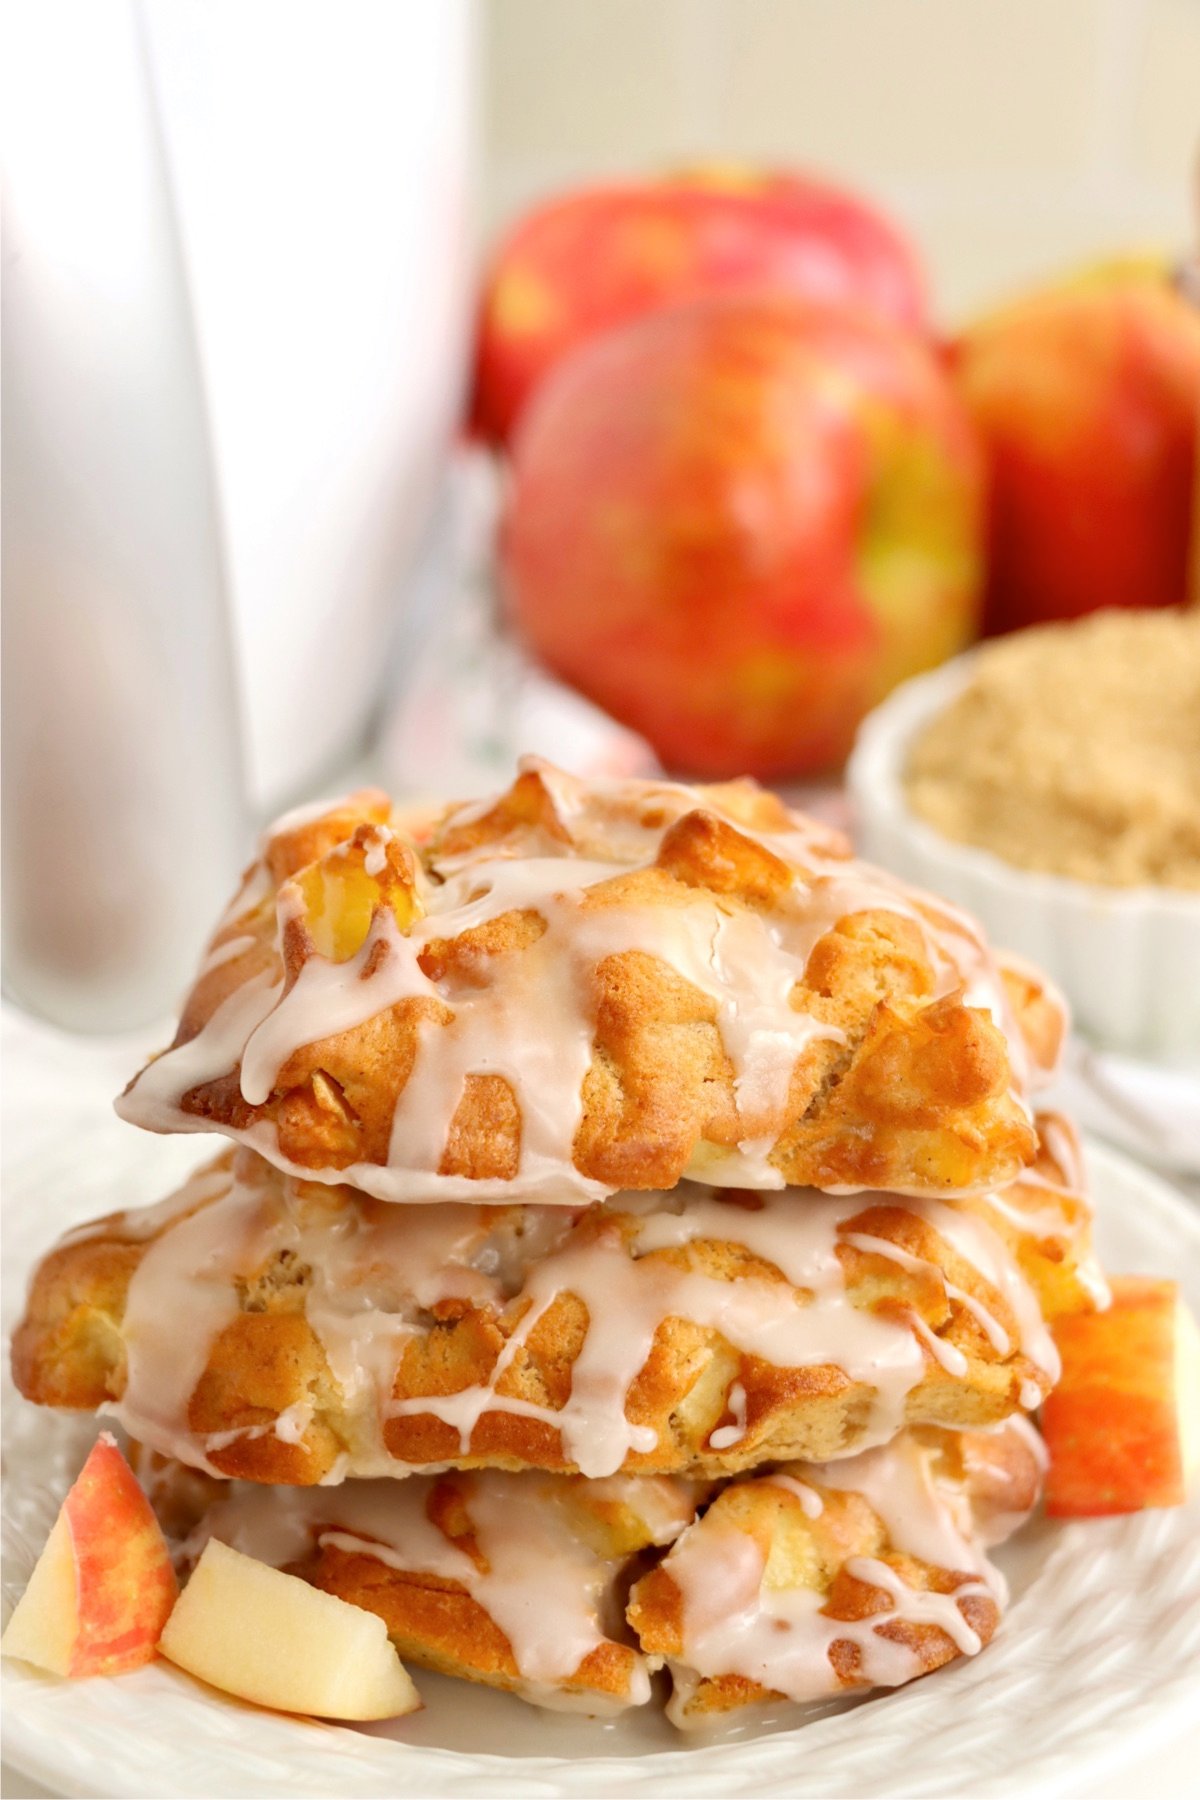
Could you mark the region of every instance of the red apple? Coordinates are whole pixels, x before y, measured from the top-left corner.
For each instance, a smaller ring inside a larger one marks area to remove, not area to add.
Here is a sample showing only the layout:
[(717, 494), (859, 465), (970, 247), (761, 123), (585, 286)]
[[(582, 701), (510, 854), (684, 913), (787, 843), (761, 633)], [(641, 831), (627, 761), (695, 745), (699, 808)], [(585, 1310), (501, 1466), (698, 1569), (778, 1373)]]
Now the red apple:
[(507, 441), (519, 410), (549, 370), (571, 349), (612, 328), (668, 305), (718, 292), (777, 292), (819, 301), (852, 303), (919, 332), (926, 319), (923, 279), (913, 250), (899, 229), (863, 199), (811, 177), (750, 169), (710, 168), (671, 178), (586, 189), (566, 194), (525, 215), (502, 242), (487, 280), (479, 319), (473, 412), (476, 429), (492, 441)]
[(943, 368), (919, 340), (871, 316), (784, 299), (716, 298), (652, 315), (579, 350), (551, 376), (525, 414), (514, 444), (509, 499), (501, 535), (502, 573), (513, 618), (549, 668), (650, 740), (667, 764), (699, 775), (789, 776), (834, 766), (846, 755), (858, 721), (895, 683), (955, 653), (975, 632), (980, 579), (981, 479), (975, 438)]
[(1096, 271), (1078, 282), (1040, 292), (968, 330), (954, 352), (960, 391), (986, 443), (991, 484), (986, 620), (989, 631), (1001, 631), (1114, 606), (1144, 607), (1182, 604), (1188, 597), (1189, 541), (1194, 528), (1196, 447), (1200, 408), (1200, 311), (1174, 290), (1163, 271), (1150, 265), (1124, 264)]
[(53, 1673), (73, 1677), (124, 1672), (150, 1661), (178, 1592), (173, 1568), (160, 1527), (141, 1488), (111, 1436), (100, 1437), (65, 1500), (26, 1589), (3, 1635), (3, 1651)]
[(1064, 1316), (1053, 1323), (1063, 1362), (1062, 1379), (1043, 1404), (1042, 1429), (1051, 1460), (1045, 1488), (1047, 1514), (1057, 1517), (1106, 1515), (1181, 1504), (1200, 1460), (1200, 1336), (1172, 1281), (1126, 1276), (1112, 1280), (1112, 1304), (1107, 1311)]

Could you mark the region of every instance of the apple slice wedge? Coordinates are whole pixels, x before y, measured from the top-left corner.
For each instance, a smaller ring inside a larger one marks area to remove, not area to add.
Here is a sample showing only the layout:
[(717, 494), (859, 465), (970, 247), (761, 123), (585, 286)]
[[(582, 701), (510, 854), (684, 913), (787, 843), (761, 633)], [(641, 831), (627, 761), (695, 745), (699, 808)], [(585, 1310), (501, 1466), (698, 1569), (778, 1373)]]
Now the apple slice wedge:
[(60, 1676), (112, 1675), (149, 1663), (179, 1590), (163, 1534), (146, 1497), (112, 1437), (105, 1434), (94, 1445), (77, 1480), (68, 1493), (26, 1589), (0, 1641), (3, 1652)]
[(1105, 1312), (1067, 1316), (1055, 1322), (1054, 1333), (1063, 1359), (1062, 1379), (1043, 1404), (1042, 1429), (1051, 1460), (1045, 1488), (1047, 1515), (1061, 1518), (1118, 1514), (1181, 1504), (1200, 1465), (1200, 1332), (1172, 1280), (1127, 1276), (1112, 1279), (1112, 1304)]
[(212, 1539), (204, 1550), (162, 1634), (160, 1651), (178, 1666), (216, 1688), (265, 1707), (331, 1719), (364, 1721), (397, 1717), (421, 1707), (420, 1696), (390, 1642), (382, 1619)]

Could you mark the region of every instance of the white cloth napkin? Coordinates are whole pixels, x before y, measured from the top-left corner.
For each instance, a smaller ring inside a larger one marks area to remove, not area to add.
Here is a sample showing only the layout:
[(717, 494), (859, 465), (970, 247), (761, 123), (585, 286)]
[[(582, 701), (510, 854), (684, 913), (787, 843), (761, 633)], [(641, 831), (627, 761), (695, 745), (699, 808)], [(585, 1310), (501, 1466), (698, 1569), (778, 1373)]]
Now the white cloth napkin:
[(1083, 1128), (1105, 1138), (1137, 1157), (1187, 1179), (1178, 1184), (1200, 1199), (1200, 1071), (1166, 1069), (1095, 1049), (1073, 1036), (1052, 1096), (1053, 1103), (1072, 1115)]

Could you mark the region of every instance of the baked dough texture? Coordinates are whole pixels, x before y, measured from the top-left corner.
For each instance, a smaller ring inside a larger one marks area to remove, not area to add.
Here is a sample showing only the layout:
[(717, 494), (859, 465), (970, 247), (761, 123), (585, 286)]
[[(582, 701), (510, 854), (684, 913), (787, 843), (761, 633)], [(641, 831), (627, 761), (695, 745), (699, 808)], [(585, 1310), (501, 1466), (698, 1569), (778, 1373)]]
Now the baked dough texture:
[(1078, 1143), (1066, 1120), (1033, 1110), (1066, 1031), (1062, 1001), (1036, 971), (996, 956), (956, 910), (854, 860), (844, 840), (750, 784), (584, 783), (533, 760), (500, 797), (413, 816), (372, 790), (279, 821), (210, 941), (171, 1045), (130, 1083), (118, 1110), (149, 1130), (216, 1132), (233, 1142), (158, 1206), (113, 1214), (71, 1231), (36, 1268), (11, 1350), (16, 1386), (33, 1402), (112, 1415), (134, 1440), (141, 1474), (185, 1567), (212, 1534), (380, 1615), (404, 1659), (544, 1703), (602, 1711), (644, 1704), (669, 1663), (674, 1723), (688, 1729), (751, 1706), (899, 1684), (988, 1643), (1005, 1599), (985, 1549), (1028, 1512), (1038, 1488), (1037, 1442), (1028, 1421), (1060, 1373), (1049, 1321), (1105, 1303)]
[(1001, 967), (963, 914), (852, 858), (844, 840), (747, 782), (699, 789), (652, 782), (585, 783), (530, 760), (498, 800), (451, 808), (414, 828), (376, 791), (277, 824), (211, 941), (170, 1047), (135, 1078), (118, 1104), (123, 1117), (157, 1131), (214, 1130), (244, 1142), (287, 1171), (350, 1184), (387, 1201), (514, 1200), (576, 1205), (622, 1189), (667, 1189), (686, 1177), (723, 1185), (959, 1193), (1007, 1183), (1033, 1155), (1034, 1139), (1023, 1099), (1052, 1069), (1064, 1029), (1061, 1002), (1031, 971)]
[[(666, 1478), (617, 1477), (599, 1481), (534, 1474), (488, 1472), (345, 1484), (342, 1488), (293, 1490), (214, 1482), (198, 1504), (191, 1492), (192, 1526), (179, 1555), (186, 1568), (212, 1536), (382, 1617), (403, 1662), (514, 1693), (533, 1703), (609, 1714), (651, 1699), (650, 1675), (662, 1659), (645, 1657), (622, 1616), (630, 1579), (647, 1566), (648, 1554), (671, 1543), (694, 1517), (703, 1486)], [(152, 1491), (159, 1511), (179, 1518), (179, 1466), (167, 1464), (153, 1472)]]
[[(1011, 1424), (987, 1433), (908, 1430), (887, 1447), (829, 1465), (795, 1463), (722, 1486), (663, 1477), (580, 1478), (485, 1471), (297, 1490), (198, 1479), (191, 1470), (142, 1454), (140, 1468), (160, 1515), (174, 1532), (185, 1571), (212, 1536), (381, 1616), (404, 1662), (511, 1692), (534, 1703), (612, 1713), (651, 1699), (651, 1674), (669, 1661), (674, 1690), (668, 1716), (687, 1730), (774, 1699), (815, 1698), (909, 1680), (990, 1641), (1005, 1600), (1003, 1584), (984, 1553), (1023, 1520), (1036, 1500), (1040, 1471), (1033, 1432)], [(705, 1618), (725, 1609), (731, 1630), (714, 1647)]]
[(23, 1394), (46, 1405), (109, 1409), (150, 1448), (221, 1475), (298, 1485), (457, 1466), (558, 1471), (721, 1474), (784, 1458), (827, 1459), (890, 1436), (906, 1422), (978, 1427), (1037, 1406), (1055, 1378), (1058, 1361), (1043, 1318), (1092, 1306), (1104, 1291), (1090, 1251), (1090, 1214), (1073, 1136), (1060, 1119), (1044, 1117), (1037, 1163), (1005, 1194), (953, 1202), (882, 1194), (765, 1193), (684, 1185), (662, 1195), (631, 1191), (573, 1212), (554, 1206), (391, 1206), (347, 1189), (286, 1177), (248, 1150), (227, 1153), (158, 1207), (113, 1216), (72, 1232), (38, 1267), (13, 1344), (13, 1372)]
[(702, 1728), (743, 1709), (785, 1699), (804, 1703), (906, 1682), (990, 1643), (1008, 1597), (1003, 1579), (984, 1553), (1022, 1523), (1037, 1501), (1041, 1475), (1040, 1442), (1031, 1429), (1012, 1422), (995, 1434), (908, 1431), (885, 1447), (833, 1465), (794, 1464), (727, 1486), (659, 1564), (633, 1587), (628, 1614), (643, 1649), (668, 1660), (674, 1682), (668, 1714), (680, 1729)]

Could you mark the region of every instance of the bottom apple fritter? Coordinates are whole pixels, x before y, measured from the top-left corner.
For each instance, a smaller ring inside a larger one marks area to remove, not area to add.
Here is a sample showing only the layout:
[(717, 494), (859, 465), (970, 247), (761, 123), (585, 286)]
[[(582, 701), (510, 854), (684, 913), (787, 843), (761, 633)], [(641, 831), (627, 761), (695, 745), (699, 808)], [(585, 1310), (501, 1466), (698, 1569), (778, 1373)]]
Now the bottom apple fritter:
[(513, 1692), (529, 1702), (605, 1714), (651, 1700), (653, 1673), (667, 1663), (673, 1688), (667, 1715), (682, 1729), (715, 1725), (733, 1712), (775, 1700), (806, 1701), (905, 1682), (987, 1645), (1006, 1601), (1003, 1580), (985, 1552), (1026, 1518), (1040, 1486), (1040, 1444), (1024, 1420), (982, 1433), (909, 1428), (887, 1446), (828, 1464), (796, 1463), (722, 1484), (652, 1476), (577, 1477), (481, 1470), (299, 1490), (217, 1481), (143, 1455), (143, 1477), (187, 1567), (212, 1536), (380, 1616), (404, 1662)]

